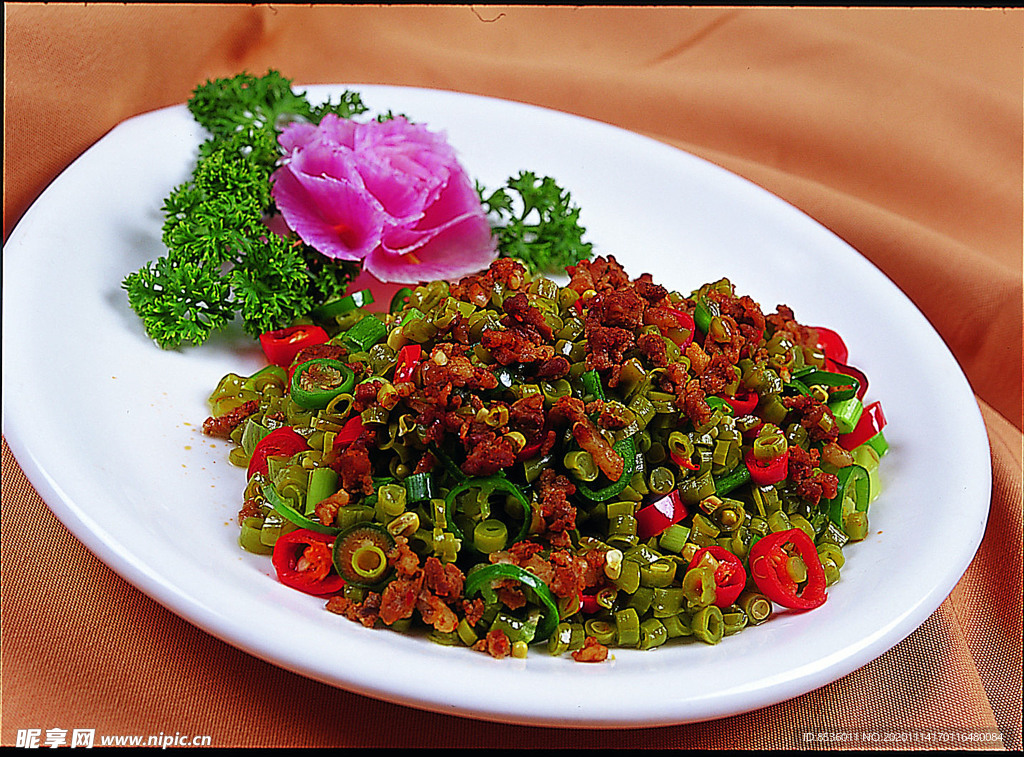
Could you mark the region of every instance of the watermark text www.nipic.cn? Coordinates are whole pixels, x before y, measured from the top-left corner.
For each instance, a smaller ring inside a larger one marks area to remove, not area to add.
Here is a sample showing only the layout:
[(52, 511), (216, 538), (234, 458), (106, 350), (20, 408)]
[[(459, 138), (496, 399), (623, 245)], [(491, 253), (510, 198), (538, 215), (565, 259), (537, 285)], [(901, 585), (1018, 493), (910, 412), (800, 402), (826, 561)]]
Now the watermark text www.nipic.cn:
[(211, 737), (207, 735), (197, 736), (177, 732), (142, 735), (97, 735), (94, 729), (30, 728), (17, 730), (16, 747), (25, 748), (54, 748), (58, 747), (85, 748), (117, 746), (130, 747), (158, 747), (164, 749), (171, 747), (211, 747)]
[(815, 743), (852, 746), (909, 744), (947, 746), (961, 745), (969, 743), (978, 744), (995, 744), (1003, 742), (1003, 734), (998, 731), (888, 731), (871, 732), (863, 731), (838, 732), (802, 732), (802, 740), (805, 744)]

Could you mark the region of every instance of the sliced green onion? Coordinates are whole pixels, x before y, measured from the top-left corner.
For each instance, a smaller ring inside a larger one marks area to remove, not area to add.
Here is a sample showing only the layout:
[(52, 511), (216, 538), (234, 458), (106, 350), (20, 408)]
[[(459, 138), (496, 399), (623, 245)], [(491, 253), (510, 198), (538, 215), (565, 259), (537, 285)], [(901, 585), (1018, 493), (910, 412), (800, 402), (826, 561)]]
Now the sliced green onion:
[(345, 314), (373, 303), (374, 298), (371, 290), (365, 289), (343, 297), (329, 300), (313, 310), (310, 315), (317, 320), (328, 321), (339, 315)]
[(318, 467), (310, 471), (306, 495), (305, 514), (309, 515), (313, 513), (317, 504), (336, 493), (338, 473), (329, 467)]
[(365, 351), (385, 338), (387, 334), (387, 327), (380, 319), (371, 316), (362, 319), (346, 332), (343, 338), (343, 342), (355, 351)]
[(855, 396), (847, 399), (830, 402), (828, 406), (835, 418), (838, 429), (840, 434), (852, 433), (856, 427), (864, 410), (863, 402)]

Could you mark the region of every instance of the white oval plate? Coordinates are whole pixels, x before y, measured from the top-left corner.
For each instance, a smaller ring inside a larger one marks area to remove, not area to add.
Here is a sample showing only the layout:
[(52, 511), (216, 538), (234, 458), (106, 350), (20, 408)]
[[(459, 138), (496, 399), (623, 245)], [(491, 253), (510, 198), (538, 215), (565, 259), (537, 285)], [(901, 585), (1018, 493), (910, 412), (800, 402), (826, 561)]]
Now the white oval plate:
[[(778, 198), (725, 170), (653, 140), (594, 121), (526, 105), (441, 91), (356, 85), (373, 112), (395, 111), (447, 132), (470, 174), (492, 189), (523, 168), (554, 177), (571, 191), (599, 254), (614, 254), (633, 276), (649, 270), (659, 281), (684, 292), (725, 275), (769, 311), (786, 302), (804, 323), (829, 326), (845, 336), (853, 362), (870, 377), (869, 395), (883, 401), (891, 450), (883, 465), (884, 494), (872, 506), (870, 537), (847, 550), (848, 562), (824, 606), (808, 614), (784, 614), (711, 647), (700, 643), (670, 644), (652, 651), (615, 650), (611, 662), (587, 665), (533, 650), (527, 660), (503, 660), (382, 630), (370, 630), (323, 610), (323, 602), (286, 588), (273, 579), (269, 559), (244, 554), (235, 543), (244, 472), (227, 464), (228, 446), (200, 435), (208, 394), (224, 373), (254, 371), (261, 363), (257, 347), (238, 335), (216, 337), (200, 348), (164, 352), (148, 340), (119, 287), (124, 276), (162, 254), (160, 205), (171, 189), (188, 178), (201, 134), (183, 105), (148, 113), (121, 123), (63, 172), (23, 217), (4, 248), (3, 337), (3, 432), (29, 479), (62, 522), (107, 565), (155, 600), (212, 635), (283, 668), (368, 696), (443, 713), (521, 724), (582, 727), (653, 726), (711, 719), (760, 708), (813, 690), (868, 663), (914, 631), (946, 598), (976, 552), (986, 521), (991, 485), (987, 438), (973, 394), (956, 362), (925, 318), (886, 276), (829, 231)], [(340, 94), (343, 86), (308, 88), (313, 100)]]

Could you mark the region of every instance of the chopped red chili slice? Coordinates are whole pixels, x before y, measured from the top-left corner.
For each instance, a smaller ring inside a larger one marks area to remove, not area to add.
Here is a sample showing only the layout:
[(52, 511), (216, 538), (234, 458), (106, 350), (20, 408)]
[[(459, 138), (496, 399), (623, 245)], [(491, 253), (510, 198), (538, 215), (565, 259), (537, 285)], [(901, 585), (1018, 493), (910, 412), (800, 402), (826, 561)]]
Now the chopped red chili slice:
[(304, 348), (312, 345), (325, 343), (329, 341), (329, 335), (322, 327), (314, 325), (301, 325), (270, 331), (260, 335), (259, 340), (265, 355), (270, 362), (279, 366), (286, 367), (290, 365), (299, 351)]
[(840, 446), (848, 450), (852, 450), (870, 439), (880, 432), (886, 426), (886, 420), (879, 401), (876, 401), (865, 406), (857, 425), (852, 432), (838, 436), (837, 440)]
[(789, 457), (788, 450), (775, 458), (764, 463), (757, 460), (753, 453), (753, 449), (748, 449), (743, 459), (751, 475), (751, 480), (757, 485), (762, 486), (775, 484), (785, 480), (788, 474), (788, 465)]
[(422, 352), (422, 348), (420, 344), (413, 343), (402, 347), (398, 352), (394, 378), (395, 383), (407, 382), (411, 382), (415, 369), (421, 358)]
[(250, 479), (256, 472), (267, 474), (268, 470), (267, 457), (272, 456), (281, 456), (288, 457), (308, 448), (307, 439), (290, 427), (282, 427), (271, 432), (257, 443), (249, 462), (247, 475)]
[(743, 591), (746, 581), (746, 572), (739, 557), (720, 546), (716, 545), (702, 548), (696, 552), (688, 567), (691, 569), (699, 565), (709, 556), (718, 562), (714, 572), (716, 587), (716, 598), (714, 604), (721, 609), (732, 605)]
[(306, 529), (298, 529), (279, 536), (275, 544), (272, 559), (279, 580), (285, 585), (309, 594), (320, 596), (335, 593), (343, 589), (345, 580), (333, 570), (332, 546), (335, 537)]
[(868, 385), (868, 380), (865, 374), (857, 368), (831, 358), (826, 357), (826, 366), (830, 372), (842, 374), (856, 379), (858, 383), (856, 394), (859, 399), (863, 399), (867, 391)]
[(361, 416), (357, 415), (349, 419), (342, 428), (335, 436), (333, 444), (334, 448), (350, 444), (358, 439), (364, 428)]
[[(816, 608), (826, 601), (826, 578), (815, 545), (805, 532), (798, 528), (769, 534), (755, 542), (750, 551), (748, 561), (751, 574), (760, 592), (773, 602), (789, 609), (806, 610)], [(793, 555), (785, 548), (790, 544), (806, 566), (807, 578), (802, 590), (790, 573), (788, 563)]]
[(538, 455), (543, 445), (543, 439), (539, 439), (525, 446), (517, 453), (516, 460), (517, 462), (521, 462), (532, 459)]
[(721, 399), (725, 400), (732, 408), (736, 416), (751, 414), (755, 409), (759, 401), (759, 395), (754, 392), (748, 391), (742, 391), (734, 396), (721, 395)]
[(825, 354), (829, 358), (840, 363), (845, 363), (848, 357), (848, 350), (843, 340), (837, 332), (823, 327), (813, 327), (818, 334), (817, 345)]
[(671, 451), (669, 455), (672, 461), (682, 468), (689, 469), (687, 470), (695, 471), (700, 469), (700, 465), (693, 462), (691, 458), (686, 456), (681, 455), (674, 451)]
[(673, 341), (678, 345), (680, 349), (685, 349), (693, 340), (693, 336), (696, 327), (695, 322), (692, 316), (684, 311), (673, 308), (666, 308), (676, 319), (680, 329), (686, 330), (689, 333), (681, 339), (673, 338)]
[(669, 526), (682, 520), (687, 516), (688, 512), (677, 490), (673, 490), (672, 492), (640, 510), (636, 513), (637, 527), (637, 533), (641, 540), (646, 540), (661, 533)]

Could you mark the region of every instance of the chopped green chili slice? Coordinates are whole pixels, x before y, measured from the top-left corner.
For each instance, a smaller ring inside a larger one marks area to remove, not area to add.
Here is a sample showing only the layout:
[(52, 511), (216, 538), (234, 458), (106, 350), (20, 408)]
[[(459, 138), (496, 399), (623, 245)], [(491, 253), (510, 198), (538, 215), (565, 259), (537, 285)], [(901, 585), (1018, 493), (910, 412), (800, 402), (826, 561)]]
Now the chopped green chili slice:
[(498, 602), (492, 584), (497, 581), (511, 579), (530, 589), (541, 605), (541, 615), (534, 638), (538, 641), (545, 641), (551, 636), (560, 621), (556, 600), (545, 582), (534, 574), (519, 566), (509, 563), (497, 563), (483, 566), (471, 571), (467, 577), (464, 587), (464, 597), (471, 598), (479, 592), (488, 605)]
[(694, 314), (693, 314), (695, 325), (702, 333), (707, 334), (710, 328), (712, 318), (718, 314), (718, 308), (716, 304), (709, 301), (705, 295), (701, 294), (696, 298)]
[(860, 388), (860, 381), (855, 377), (851, 375), (817, 369), (800, 374), (799, 379), (792, 379), (786, 387), (794, 388), (802, 394), (810, 394), (810, 387), (817, 385), (825, 386), (826, 388), (845, 387), (829, 393), (829, 400), (834, 402), (849, 399), (856, 396)]
[(630, 606), (614, 613), (616, 627), (618, 644), (625, 647), (635, 646), (640, 642), (641, 634), (639, 617), (636, 610)]
[(404, 483), (407, 494), (407, 502), (410, 504), (416, 504), (423, 501), (432, 499), (434, 496), (434, 485), (432, 473), (427, 472), (414, 473), (405, 478)]
[(335, 527), (327, 526), (300, 513), (280, 495), (272, 484), (268, 483), (262, 487), (262, 492), (270, 506), (283, 517), (300, 527), (330, 535), (337, 535), (341, 529)]
[(382, 525), (372, 522), (356, 523), (338, 534), (334, 542), (332, 552), (334, 565), (339, 574), (351, 585), (372, 590), (382, 587), (388, 580), (392, 571), (388, 563), (387, 554), (395, 545), (394, 539)]
[(589, 370), (582, 374), (581, 378), (583, 385), (585, 394), (592, 395), (595, 399), (605, 400), (605, 394), (599, 373), (595, 370)]
[(242, 548), (251, 553), (268, 555), (273, 552), (273, 547), (265, 544), (261, 541), (261, 534), (264, 521), (260, 518), (251, 516), (246, 518), (242, 521), (241, 528), (239, 535), (239, 543)]
[(836, 496), (827, 502), (829, 519), (838, 526), (844, 527), (844, 517), (849, 514), (849, 510), (844, 511), (844, 503), (847, 499), (853, 503), (853, 510), (860, 512), (866, 512), (870, 503), (870, 480), (868, 472), (865, 468), (859, 465), (854, 464), (839, 469), (836, 474), (839, 480), (838, 490)]
[[(479, 490), (484, 496), (489, 498), (495, 492), (511, 495), (516, 502), (522, 507), (522, 522), (512, 541), (517, 542), (527, 537), (532, 520), (530, 499), (517, 486), (501, 476), (491, 476), (474, 478), (464, 481), (451, 489), (445, 499), (445, 514), (448, 527), (457, 539), (464, 540), (464, 536), (456, 521), (456, 504), (459, 496), (474, 489)], [(482, 520), (489, 518), (491, 512), (485, 512), (481, 510)]]
[(719, 410), (726, 415), (731, 416), (735, 414), (733, 407), (725, 400), (716, 396), (709, 396), (705, 397), (706, 403), (714, 410)]
[(577, 483), (577, 491), (586, 499), (596, 502), (605, 501), (620, 494), (629, 483), (637, 464), (637, 451), (634, 437), (625, 437), (613, 445), (613, 450), (624, 459), (624, 469), (618, 480), (596, 490), (582, 482)]
[(341, 361), (325, 358), (317, 358), (301, 364), (293, 373), (291, 385), (291, 400), (306, 410), (317, 410), (325, 408), (338, 395), (351, 391), (355, 384), (355, 375), (351, 368)]
[(889, 444), (886, 439), (883, 432), (880, 431), (864, 443), (865, 444), (871, 447), (881, 456), (887, 452), (889, 448)]

